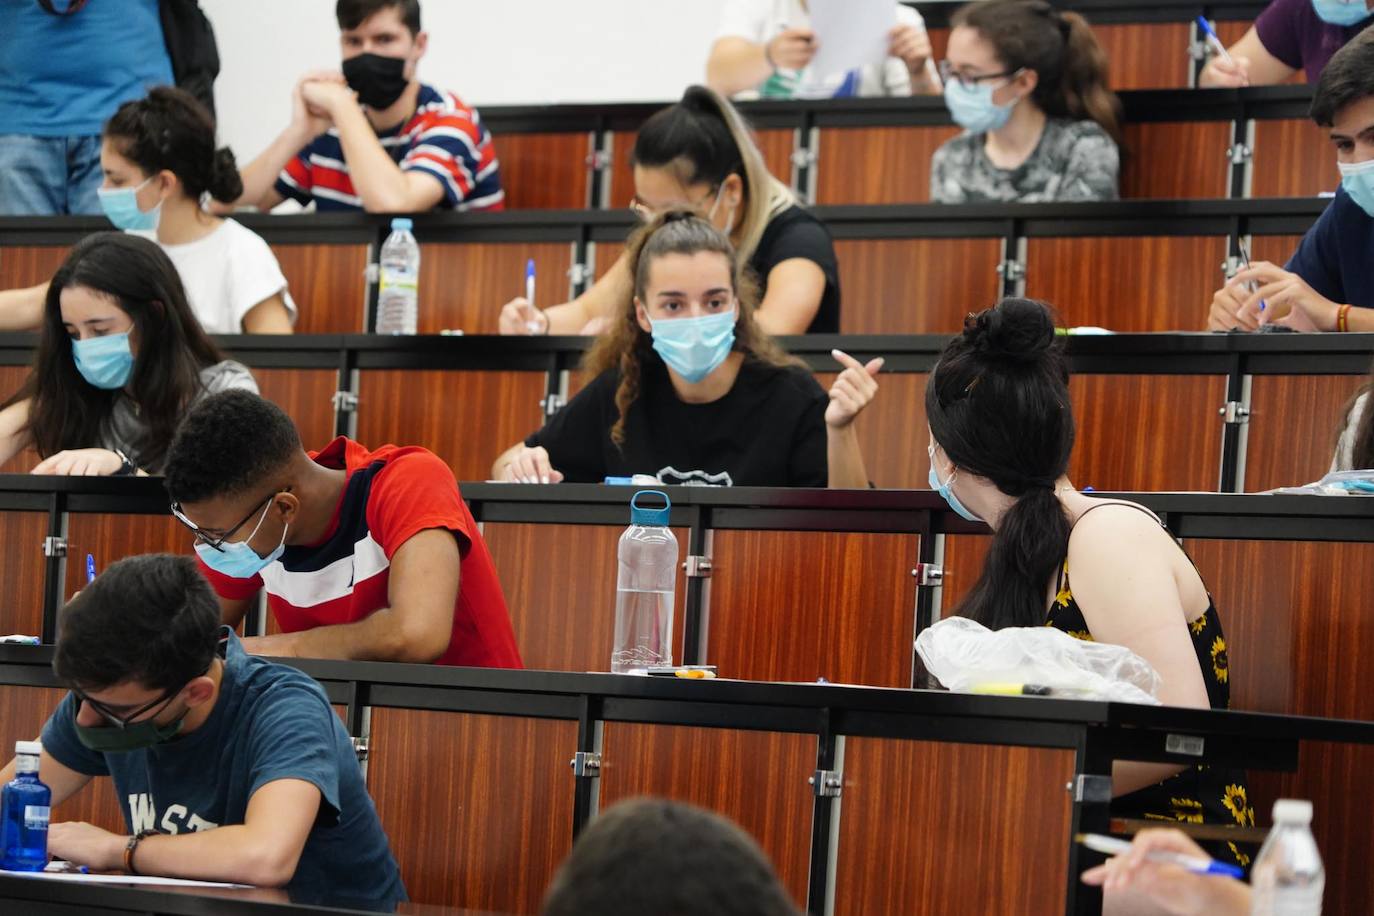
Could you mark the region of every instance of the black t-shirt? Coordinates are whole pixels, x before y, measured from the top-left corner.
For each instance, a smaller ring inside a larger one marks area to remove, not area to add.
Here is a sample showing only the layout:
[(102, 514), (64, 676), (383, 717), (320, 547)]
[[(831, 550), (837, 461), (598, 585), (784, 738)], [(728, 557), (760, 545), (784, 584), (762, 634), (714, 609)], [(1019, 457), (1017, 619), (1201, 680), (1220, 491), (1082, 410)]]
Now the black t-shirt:
[(621, 377), (616, 369), (601, 373), (524, 444), (547, 449), (552, 467), (562, 472), (568, 482), (602, 482), (606, 476), (657, 475), (666, 484), (825, 487), (828, 481), (826, 432), (824, 418), (829, 396), (803, 366), (775, 367), (747, 357), (730, 392), (715, 402), (689, 405), (678, 398), (662, 360), (652, 353), (642, 361), (640, 393), (627, 414), (623, 451), (612, 442), (609, 434), (619, 415), (613, 399)]
[(761, 295), (766, 294), (768, 275), (775, 266), (789, 259), (802, 258), (813, 261), (822, 270), (826, 282), (820, 305), (806, 333), (839, 333), (840, 293), (837, 261), (831, 236), (825, 225), (809, 212), (799, 206), (791, 206), (770, 220), (749, 263), (750, 268), (757, 274)]

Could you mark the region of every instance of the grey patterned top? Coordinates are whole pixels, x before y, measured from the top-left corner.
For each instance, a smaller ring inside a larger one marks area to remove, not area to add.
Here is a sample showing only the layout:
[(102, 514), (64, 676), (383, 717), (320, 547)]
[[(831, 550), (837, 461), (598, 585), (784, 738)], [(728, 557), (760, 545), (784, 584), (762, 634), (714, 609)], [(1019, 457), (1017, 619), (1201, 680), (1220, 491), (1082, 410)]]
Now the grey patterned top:
[(988, 158), (984, 149), (985, 135), (965, 132), (944, 143), (933, 156), (931, 181), (931, 200), (940, 203), (1085, 201), (1115, 200), (1118, 196), (1119, 153), (1116, 144), (1101, 126), (1092, 120), (1049, 119), (1036, 149), (1022, 165), (1010, 171), (996, 167)]

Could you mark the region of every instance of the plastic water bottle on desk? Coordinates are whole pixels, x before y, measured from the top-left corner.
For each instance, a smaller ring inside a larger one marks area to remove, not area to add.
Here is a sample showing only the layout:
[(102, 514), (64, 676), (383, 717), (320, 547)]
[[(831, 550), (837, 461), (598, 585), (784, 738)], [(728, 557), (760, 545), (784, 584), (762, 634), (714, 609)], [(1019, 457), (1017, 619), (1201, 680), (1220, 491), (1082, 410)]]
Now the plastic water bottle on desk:
[(1252, 916), (1320, 916), (1325, 880), (1323, 863), (1310, 827), (1313, 811), (1311, 802), (1304, 800), (1280, 799), (1275, 802), (1273, 809), (1273, 826), (1260, 851), (1252, 870)]
[(40, 741), (18, 741), (15, 746), (16, 756), (16, 776), (0, 792), (0, 867), (12, 871), (42, 871), (48, 865), (47, 842), (51, 797), (51, 789), (39, 780)]
[(418, 281), (420, 265), (420, 248), (412, 232), (412, 220), (408, 218), (396, 218), (391, 221), (392, 231), (382, 245), (380, 256), (380, 277), (376, 328), (379, 334), (416, 334), (418, 314)]
[[(631, 524), (620, 537), (618, 548), (618, 574), (615, 629), (611, 666), (612, 673), (645, 674), (650, 666), (672, 665), (673, 661), (672, 643), (678, 549), (677, 539), (669, 528), (670, 504), (667, 494), (660, 491), (646, 490), (635, 494), (631, 501)], [(640, 507), (639, 502), (644, 497), (660, 497), (665, 505), (661, 508)]]

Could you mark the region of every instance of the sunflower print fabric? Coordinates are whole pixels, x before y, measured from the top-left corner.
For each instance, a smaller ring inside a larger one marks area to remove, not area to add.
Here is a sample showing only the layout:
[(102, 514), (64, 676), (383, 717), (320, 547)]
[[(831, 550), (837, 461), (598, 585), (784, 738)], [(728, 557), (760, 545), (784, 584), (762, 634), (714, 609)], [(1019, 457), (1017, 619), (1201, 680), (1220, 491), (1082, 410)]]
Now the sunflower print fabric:
[[(1111, 816), (1167, 822), (1254, 827), (1254, 811), (1249, 802), (1244, 771), (1195, 766), (1159, 783), (1113, 800)], [(1203, 614), (1189, 623), (1189, 633), (1207, 689), (1210, 706), (1215, 709), (1229, 709), (1229, 663), (1228, 646), (1215, 605), (1211, 602)], [(1066, 562), (1061, 573), (1061, 582), (1047, 616), (1046, 625), (1088, 642), (1093, 638), (1072, 594)], [(1216, 858), (1248, 869), (1253, 851), (1248, 845), (1226, 842), (1201, 844)]]

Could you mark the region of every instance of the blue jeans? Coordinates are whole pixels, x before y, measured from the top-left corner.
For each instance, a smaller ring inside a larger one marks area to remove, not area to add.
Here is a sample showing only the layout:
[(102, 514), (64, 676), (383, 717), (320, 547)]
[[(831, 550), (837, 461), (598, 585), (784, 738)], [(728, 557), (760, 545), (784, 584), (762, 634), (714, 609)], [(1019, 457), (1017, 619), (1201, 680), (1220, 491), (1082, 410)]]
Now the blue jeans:
[(97, 191), (103, 181), (99, 158), (101, 141), (100, 136), (42, 137), (18, 134), (0, 134), (0, 215), (101, 214)]

